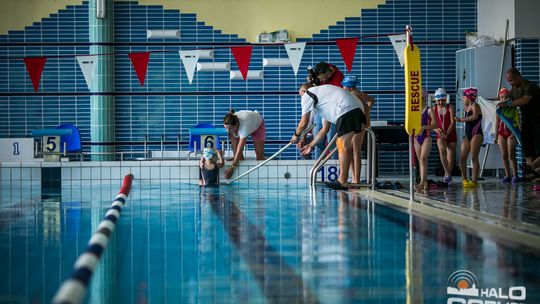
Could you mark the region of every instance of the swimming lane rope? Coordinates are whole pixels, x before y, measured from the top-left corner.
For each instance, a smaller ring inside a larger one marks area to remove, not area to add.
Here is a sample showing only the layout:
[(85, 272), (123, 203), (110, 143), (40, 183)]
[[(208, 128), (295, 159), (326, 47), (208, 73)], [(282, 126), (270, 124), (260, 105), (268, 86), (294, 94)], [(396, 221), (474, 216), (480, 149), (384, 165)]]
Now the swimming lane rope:
[(86, 251), (80, 255), (74, 265), (74, 271), (69, 279), (64, 281), (58, 290), (52, 302), (55, 303), (82, 303), (85, 297), (90, 281), (92, 275), (95, 270), (113, 232), (122, 209), (130, 192), (133, 174), (125, 175), (120, 191), (107, 212), (106, 211), (105, 217), (100, 223), (89, 241)]

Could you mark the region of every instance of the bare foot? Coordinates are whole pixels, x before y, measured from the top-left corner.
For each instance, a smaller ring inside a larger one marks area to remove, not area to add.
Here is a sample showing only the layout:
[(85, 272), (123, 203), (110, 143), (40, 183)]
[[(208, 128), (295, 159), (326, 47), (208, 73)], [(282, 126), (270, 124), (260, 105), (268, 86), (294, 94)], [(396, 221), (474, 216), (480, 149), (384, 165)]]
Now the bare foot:
[(348, 188), (348, 183), (347, 181), (343, 182), (338, 179), (339, 180), (336, 180), (341, 186), (346, 188), (347, 186)]

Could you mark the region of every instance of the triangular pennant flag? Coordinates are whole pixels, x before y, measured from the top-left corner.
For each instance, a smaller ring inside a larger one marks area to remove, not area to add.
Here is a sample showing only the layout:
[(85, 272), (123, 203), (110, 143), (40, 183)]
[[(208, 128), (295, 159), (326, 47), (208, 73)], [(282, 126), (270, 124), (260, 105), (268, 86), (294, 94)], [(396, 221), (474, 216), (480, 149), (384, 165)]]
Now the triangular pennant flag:
[(240, 47), (231, 47), (231, 50), (244, 80), (246, 80), (247, 75), (249, 68), (250, 61), (252, 52), (252, 46), (244, 46)]
[(306, 42), (301, 42), (303, 43), (291, 43), (283, 45), (285, 46), (285, 47), (295, 75), (297, 75), (298, 70), (302, 59), (305, 48)]
[(31, 79), (34, 89), (35, 92), (37, 92), (39, 87), (41, 77), (47, 58), (45, 57), (25, 57), (24, 60), (28, 74)]
[(180, 57), (186, 71), (190, 85), (192, 83), (194, 72), (198, 61), (200, 56), (201, 51), (199, 50), (192, 50), (188, 51), (179, 51)]
[(134, 68), (137, 74), (139, 80), (141, 84), (141, 86), (145, 86), (144, 85), (150, 54), (150, 52), (143, 52), (139, 53), (129, 53), (129, 57)]
[(400, 35), (392, 35), (388, 36), (393, 46), (398, 57), (401, 67), (403, 67), (404, 63), (404, 51), (406, 47), (406, 37), (405, 33)]
[(76, 58), (82, 72), (84, 76), (86, 82), (89, 89), (92, 90), (92, 83), (93, 75), (94, 75), (97, 64), (98, 57), (96, 56), (77, 56)]
[(346, 65), (348, 72), (351, 72), (354, 58), (358, 41), (358, 38), (346, 38), (344, 39), (337, 39), (336, 42), (338, 46), (343, 59)]

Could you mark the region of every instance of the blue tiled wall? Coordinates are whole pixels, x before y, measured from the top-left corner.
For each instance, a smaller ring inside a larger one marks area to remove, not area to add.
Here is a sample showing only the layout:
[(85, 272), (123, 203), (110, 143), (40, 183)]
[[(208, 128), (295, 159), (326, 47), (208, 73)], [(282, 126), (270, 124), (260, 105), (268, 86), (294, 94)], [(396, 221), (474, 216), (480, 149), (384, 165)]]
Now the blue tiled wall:
[[(305, 79), (305, 67), (324, 60), (334, 64), (346, 71), (337, 46), (331, 44), (307, 45), (298, 76), (294, 76), (291, 68), (264, 68), (264, 80), (230, 80), (228, 72), (203, 72), (195, 74), (193, 84), (189, 85), (177, 52), (178, 46), (164, 45), (133, 45), (137, 43), (155, 42), (146, 39), (146, 29), (178, 29), (182, 32), (180, 42), (190, 42), (197, 45), (180, 47), (184, 49), (216, 47), (215, 43), (229, 42), (240, 43), (246, 41), (235, 35), (227, 35), (197, 20), (196, 15), (164, 9), (160, 6), (147, 6), (124, 1), (115, 3), (115, 40), (122, 45), (116, 46), (116, 91), (124, 95), (116, 97), (116, 139), (121, 142), (142, 141), (147, 134), (149, 139), (158, 140), (164, 134), (167, 141), (175, 141), (180, 134), (182, 141), (187, 141), (188, 128), (201, 121), (210, 121), (219, 125), (228, 108), (260, 110), (267, 122), (268, 140), (275, 143), (267, 145), (268, 155), (280, 147), (280, 141), (289, 140), (300, 114), (299, 99), (295, 93), (297, 88)], [(310, 38), (297, 39), (297, 41), (328, 41), (337, 38), (374, 35), (402, 32), (407, 23), (413, 27), (415, 40), (421, 48), (424, 84), (431, 91), (441, 86), (451, 90), (455, 85), (455, 51), (464, 47), (464, 31), (476, 31), (476, 0), (441, 0), (437, 1), (390, 0), (376, 9), (366, 9), (340, 21)], [(61, 123), (75, 123), (79, 128), (85, 142), (89, 142), (89, 96), (75, 96), (89, 91), (74, 57), (47, 60), (39, 92), (53, 93), (53, 96), (35, 97), (22, 60), (0, 60), (0, 94), (4, 94), (2, 105), (8, 109), (0, 114), (0, 137), (28, 136), (34, 128), (51, 127)], [(0, 57), (18, 57), (44, 55), (88, 54), (88, 46), (73, 43), (88, 43), (88, 2), (81, 5), (70, 6), (28, 27), (23, 31), (13, 31), (0, 37)], [(371, 93), (378, 100), (372, 113), (374, 120), (404, 121), (403, 94), (403, 73), (393, 49), (386, 37), (360, 39), (352, 72), (361, 79), (360, 88)], [(127, 52), (172, 50), (151, 55), (145, 87), (141, 87), (128, 59)], [(288, 57), (282, 46), (254, 46), (250, 69), (262, 70), (262, 57)], [(391, 171), (406, 159), (400, 152), (382, 154), (381, 170)], [(228, 48), (216, 48), (215, 59), (202, 61), (230, 62), (233, 70), (238, 69)], [(63, 42), (72, 44), (67, 46), (31, 46), (30, 42)], [(201, 92), (205, 95), (192, 96), (160, 94), (173, 92)], [(283, 156), (287, 158), (298, 157), (297, 152), (291, 149)], [(131, 92), (151, 92), (155, 95), (133, 96)], [(141, 145), (134, 147), (123, 146), (119, 149), (141, 149)], [(19, 96), (6, 96), (14, 93), (24, 93)], [(55, 94), (64, 93), (60, 98)]]
[(521, 73), (523, 77), (537, 84), (540, 84), (540, 39), (517, 39), (515, 42), (515, 66)]

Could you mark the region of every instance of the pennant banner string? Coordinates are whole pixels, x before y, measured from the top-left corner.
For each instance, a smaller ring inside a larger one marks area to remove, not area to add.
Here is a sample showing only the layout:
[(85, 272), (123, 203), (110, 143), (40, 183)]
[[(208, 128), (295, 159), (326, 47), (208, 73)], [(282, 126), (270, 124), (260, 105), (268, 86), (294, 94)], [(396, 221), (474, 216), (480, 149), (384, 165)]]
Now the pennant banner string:
[[(122, 55), (125, 53), (119, 53), (116, 52), (112, 53), (84, 54), (69, 54), (65, 55), (45, 56), (12, 57), (0, 57), (0, 60), (24, 60), (24, 58), (39, 57), (47, 57), (48, 59), (57, 58), (73, 58), (79, 56), (109, 56)], [(237, 43), (239, 44), (231, 43), (226, 46), (218, 46), (211, 48), (205, 48), (197, 49), (202, 51), (207, 50), (211, 50), (231, 48), (231, 46), (279, 46), (286, 45), (292, 42), (287, 42), (285, 43)], [(370, 35), (356, 37), (351, 37), (337, 38), (333, 40), (325, 41), (306, 41), (306, 45), (331, 44), (336, 42), (336, 40), (341, 39), (353, 38), (364, 39), (381, 37), (385, 37), (395, 35), (400, 35), (403, 33), (392, 33), (388, 34)], [(150, 53), (164, 53), (173, 52), (178, 53), (178, 50), (154, 50), (152, 51), (147, 51)], [(205, 45), (212, 44), (211, 42), (201, 42), (200, 45)]]

